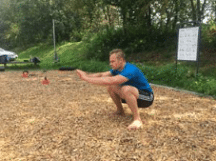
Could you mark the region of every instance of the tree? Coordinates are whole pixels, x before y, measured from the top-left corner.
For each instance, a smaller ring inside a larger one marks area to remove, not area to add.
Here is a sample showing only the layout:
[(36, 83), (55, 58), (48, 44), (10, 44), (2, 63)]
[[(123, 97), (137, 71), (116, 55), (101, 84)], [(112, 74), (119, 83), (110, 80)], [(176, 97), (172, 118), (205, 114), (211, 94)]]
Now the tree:
[(204, 1), (203, 5), (200, 1), (201, 0), (195, 0), (197, 1), (191, 0), (190, 1), (192, 9), (192, 19), (193, 21), (197, 21), (201, 22), (204, 18), (204, 11), (206, 4), (206, 0), (204, 0)]

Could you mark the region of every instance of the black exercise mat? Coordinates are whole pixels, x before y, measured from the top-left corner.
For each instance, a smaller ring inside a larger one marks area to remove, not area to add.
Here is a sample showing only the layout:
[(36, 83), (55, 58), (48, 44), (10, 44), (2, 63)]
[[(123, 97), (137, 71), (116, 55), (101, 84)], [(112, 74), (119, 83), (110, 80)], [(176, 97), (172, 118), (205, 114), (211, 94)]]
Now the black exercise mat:
[(60, 68), (59, 69), (59, 70), (63, 70), (64, 72), (64, 70), (71, 71), (77, 69), (74, 67), (62, 67)]

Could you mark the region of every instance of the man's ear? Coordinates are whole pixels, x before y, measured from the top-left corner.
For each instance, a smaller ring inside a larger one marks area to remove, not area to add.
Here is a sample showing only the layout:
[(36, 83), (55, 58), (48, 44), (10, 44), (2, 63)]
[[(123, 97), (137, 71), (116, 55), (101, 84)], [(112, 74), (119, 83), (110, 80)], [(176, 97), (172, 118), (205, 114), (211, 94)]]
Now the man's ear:
[(119, 61), (123, 62), (123, 58), (121, 57), (119, 57)]

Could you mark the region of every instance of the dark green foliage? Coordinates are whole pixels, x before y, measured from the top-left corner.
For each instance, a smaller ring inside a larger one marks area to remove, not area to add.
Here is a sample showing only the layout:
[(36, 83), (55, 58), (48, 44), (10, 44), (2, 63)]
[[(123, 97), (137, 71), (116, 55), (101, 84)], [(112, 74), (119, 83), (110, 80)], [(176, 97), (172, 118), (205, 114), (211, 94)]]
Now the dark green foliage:
[(138, 67), (140, 67), (142, 68), (144, 73), (149, 80), (150, 81), (159, 81), (170, 84), (171, 83), (177, 80), (180, 80), (185, 78), (186, 76), (187, 70), (188, 69), (181, 67), (176, 70), (175, 66), (173, 64), (169, 64), (163, 67), (164, 68), (158, 67), (151, 67), (138, 65)]
[(201, 72), (195, 79), (195, 73), (189, 74), (188, 76), (189, 70), (186, 66), (178, 66), (178, 68), (177, 73), (175, 67), (175, 66), (171, 64), (159, 68), (157, 67), (150, 67), (139, 64), (136, 65), (143, 71), (143, 72), (150, 83), (161, 84), (169, 86), (174, 87), (182, 88), (186, 90), (197, 91), (195, 92), (203, 93), (209, 95), (216, 95), (216, 91), (215, 86), (216, 82), (214, 78), (212, 77), (206, 77), (201, 74)]
[(132, 27), (127, 34), (124, 33), (123, 28), (113, 29), (115, 28), (109, 28), (111, 29), (101, 31), (94, 37), (90, 37), (86, 42), (88, 42), (88, 50), (87, 57), (88, 59), (95, 58), (101, 61), (107, 61), (109, 58), (109, 53), (112, 49), (119, 48), (123, 49), (124, 50), (126, 55), (128, 55), (144, 51), (153, 51), (157, 49), (158, 50), (166, 47), (170, 49), (173, 45), (173, 40), (175, 40), (174, 34), (170, 33), (167, 33), (171, 36), (167, 39), (166, 38), (167, 35), (159, 35), (159, 32), (155, 31), (156, 32), (152, 32), (152, 35), (149, 34), (147, 30), (136, 28), (132, 29)]
[(202, 27), (202, 49), (216, 49), (216, 22), (212, 21), (208, 24), (203, 24)]
[(105, 61), (109, 60), (109, 53), (112, 49), (117, 48), (123, 48), (124, 42), (125, 44), (125, 39), (121, 37), (123, 37), (122, 30), (120, 29), (117, 30), (113, 29), (109, 29), (108, 31), (106, 30), (99, 32), (101, 33), (96, 34), (95, 38), (92, 39), (94, 40), (89, 40), (89, 39), (85, 42), (88, 42), (88, 49), (87, 58), (90, 59), (95, 58), (101, 61)]

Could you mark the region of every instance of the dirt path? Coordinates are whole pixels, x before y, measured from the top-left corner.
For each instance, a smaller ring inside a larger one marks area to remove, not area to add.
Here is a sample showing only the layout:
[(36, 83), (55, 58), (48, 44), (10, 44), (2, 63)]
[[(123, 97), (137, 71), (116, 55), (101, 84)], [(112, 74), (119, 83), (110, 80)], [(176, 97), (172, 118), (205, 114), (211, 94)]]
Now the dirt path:
[[(27, 79), (21, 77), (22, 72), (4, 72), (0, 73), (0, 85), (1, 89), (0, 106), (0, 160), (3, 161), (34, 161), (95, 161), (157, 161), (192, 160), (216, 160), (216, 101), (208, 98), (204, 98), (171, 90), (153, 86), (155, 97), (154, 103), (150, 108), (144, 109), (139, 109), (141, 117), (144, 123), (144, 128), (137, 131), (128, 131), (127, 127), (132, 121), (132, 114), (128, 106), (124, 104), (126, 117), (111, 116), (110, 114), (116, 110), (114, 104), (108, 94), (105, 87), (89, 84), (83, 81), (79, 80), (74, 71), (70, 72), (50, 71), (44, 74), (38, 71), (39, 72), (32, 72), (38, 75)], [(51, 83), (47, 86), (43, 85), (40, 82), (46, 74)]]

